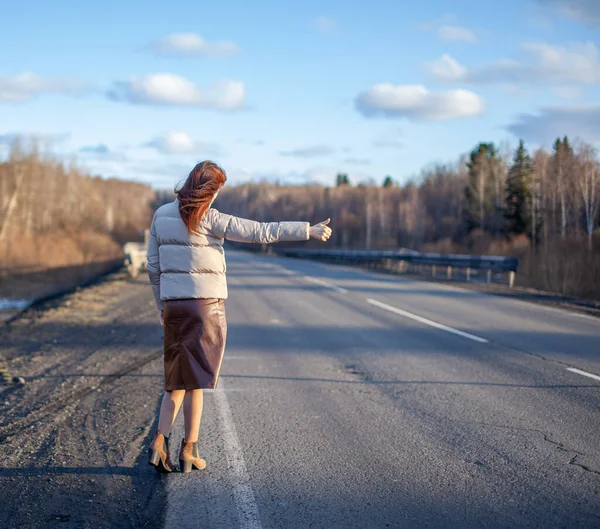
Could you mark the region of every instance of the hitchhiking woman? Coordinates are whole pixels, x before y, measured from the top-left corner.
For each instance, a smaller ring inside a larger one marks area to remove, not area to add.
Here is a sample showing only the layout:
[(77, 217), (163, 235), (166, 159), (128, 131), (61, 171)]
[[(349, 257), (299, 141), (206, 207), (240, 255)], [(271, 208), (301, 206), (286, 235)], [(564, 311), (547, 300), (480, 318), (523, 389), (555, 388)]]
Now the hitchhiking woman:
[(151, 446), (149, 463), (162, 472), (171, 472), (176, 469), (170, 458), (168, 440), (169, 433), (183, 402), (185, 433), (179, 453), (180, 469), (184, 472), (205, 468), (206, 462), (199, 457), (197, 444), (203, 404), (203, 389), (216, 389), (225, 347), (227, 327), (223, 300), (227, 297), (226, 270), (223, 247), (223, 239), (251, 243), (274, 243), (279, 241), (328, 240), (331, 234), (327, 221), (311, 226), (306, 222), (279, 222), (261, 223), (223, 214), (211, 207), (220, 189), (226, 183), (226, 175), (223, 169), (211, 161), (205, 161), (196, 165), (181, 188), (176, 193), (178, 198), (157, 210), (152, 221), (147, 256), (148, 273), (164, 330), (164, 356), (165, 390), (160, 410), (157, 430)]

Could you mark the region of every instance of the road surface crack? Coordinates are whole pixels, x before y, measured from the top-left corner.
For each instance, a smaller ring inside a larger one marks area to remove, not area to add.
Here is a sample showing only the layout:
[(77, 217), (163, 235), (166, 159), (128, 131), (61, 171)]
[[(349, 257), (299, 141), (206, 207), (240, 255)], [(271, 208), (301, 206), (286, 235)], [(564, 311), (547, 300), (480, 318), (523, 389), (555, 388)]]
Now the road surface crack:
[(587, 466), (577, 462), (577, 459), (578, 455), (576, 454), (570, 459), (568, 464), (576, 466), (584, 470), (585, 471), (598, 475), (600, 475), (600, 472), (590, 468)]
[(593, 469), (587, 466), (577, 462), (578, 456), (585, 456), (586, 454), (571, 448), (566, 448), (563, 443), (551, 440), (545, 433), (544, 436), (544, 440), (556, 446), (557, 450), (568, 453), (574, 454), (568, 462), (569, 465), (573, 465), (593, 474), (600, 475), (600, 472)]

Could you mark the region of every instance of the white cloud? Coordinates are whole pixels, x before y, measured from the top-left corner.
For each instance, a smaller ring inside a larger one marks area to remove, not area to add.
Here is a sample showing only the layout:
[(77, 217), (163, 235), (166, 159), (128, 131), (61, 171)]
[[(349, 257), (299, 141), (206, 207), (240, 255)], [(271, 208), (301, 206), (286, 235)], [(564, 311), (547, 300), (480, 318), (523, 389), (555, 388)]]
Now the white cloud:
[(584, 91), (580, 87), (568, 86), (558, 86), (553, 89), (554, 94), (559, 98), (564, 99), (575, 101), (576, 100), (584, 100)]
[(541, 144), (550, 145), (556, 138), (566, 135), (572, 138), (580, 137), (588, 141), (600, 144), (600, 105), (563, 106), (547, 107), (540, 109), (537, 114), (520, 114), (516, 121), (506, 127), (508, 131), (523, 139)]
[(221, 149), (218, 145), (214, 144), (197, 141), (190, 137), (187, 133), (179, 131), (170, 131), (165, 134), (154, 139), (145, 145), (151, 147), (164, 154), (169, 154), (202, 153), (208, 155), (217, 155), (221, 154)]
[(480, 115), (484, 110), (484, 103), (481, 97), (474, 93), (466, 90), (453, 90), (442, 92), (431, 92), (421, 85), (394, 85), (387, 83), (375, 85), (366, 91), (359, 94), (355, 101), (356, 109), (366, 117), (406, 118), (415, 121), (443, 121)]
[(289, 156), (301, 158), (308, 158), (312, 157), (325, 156), (329, 155), (333, 153), (333, 149), (331, 147), (324, 145), (313, 145), (311, 146), (298, 148), (286, 151), (281, 151), (280, 154), (284, 156)]
[(591, 26), (600, 26), (600, 2), (597, 0), (538, 0), (543, 5), (551, 5), (557, 8), (564, 15), (573, 20), (578, 21)]
[(521, 48), (529, 60), (525, 62), (512, 59), (502, 59), (482, 68), (467, 69), (447, 53), (436, 60), (425, 63), (424, 68), (435, 78), (444, 82), (457, 82), (475, 84), (547, 85), (562, 86), (575, 84), (580, 85), (600, 85), (600, 54), (594, 42), (578, 43), (571, 43), (563, 46), (532, 42), (522, 44)]
[(123, 162), (128, 160), (128, 156), (124, 152), (119, 152), (109, 148), (106, 144), (97, 144), (95, 145), (90, 145), (84, 146), (78, 149), (78, 152), (87, 158), (106, 161), (119, 162)]
[(436, 60), (425, 62), (424, 67), (427, 72), (438, 80), (446, 82), (454, 82), (466, 79), (468, 72), (467, 68), (457, 62), (453, 57), (448, 54), (445, 54)]
[(471, 43), (474, 43), (478, 41), (476, 34), (471, 30), (467, 28), (459, 26), (453, 25), (442, 25), (437, 29), (437, 33), (440, 38), (444, 40), (451, 41)]
[(478, 38), (474, 31), (468, 28), (454, 24), (457, 17), (452, 14), (447, 14), (442, 17), (428, 21), (423, 22), (415, 26), (414, 29), (420, 31), (435, 31), (440, 39), (448, 41), (470, 43), (474, 43), (478, 42)]
[(84, 86), (81, 82), (71, 79), (51, 78), (49, 77), (45, 78), (37, 75), (31, 72), (24, 72), (13, 76), (0, 76), (0, 103), (16, 103), (28, 101), (39, 95), (54, 93), (71, 95), (82, 92)]
[(111, 150), (104, 144), (98, 144), (96, 145), (84, 146), (78, 149), (80, 153), (96, 155), (102, 155), (106, 154)]
[(205, 92), (192, 82), (183, 77), (168, 73), (157, 73), (141, 77), (135, 77), (127, 82), (117, 82), (107, 95), (110, 99), (137, 104), (143, 104), (173, 106), (189, 106), (222, 110), (235, 110), (243, 108), (245, 103), (245, 86), (243, 82), (228, 80), (217, 81)]
[(222, 59), (231, 57), (240, 53), (240, 48), (235, 42), (229, 41), (208, 42), (202, 37), (195, 33), (182, 33), (178, 34), (174, 34), (152, 41), (147, 48), (157, 55), (189, 57), (206, 57)]
[(318, 30), (322, 33), (328, 33), (333, 31), (337, 29), (337, 23), (331, 19), (324, 16), (320, 16), (315, 20), (315, 24)]

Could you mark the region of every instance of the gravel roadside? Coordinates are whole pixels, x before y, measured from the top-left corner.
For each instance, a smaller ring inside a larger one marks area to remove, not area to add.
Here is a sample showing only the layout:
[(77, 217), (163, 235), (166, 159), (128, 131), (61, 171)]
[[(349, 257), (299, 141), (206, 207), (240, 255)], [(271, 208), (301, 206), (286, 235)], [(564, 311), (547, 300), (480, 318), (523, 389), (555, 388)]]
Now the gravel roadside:
[(0, 488), (4, 499), (0, 517), (3, 527), (95, 527), (162, 527), (164, 476), (158, 475), (144, 462), (162, 388), (161, 329), (157, 322), (157, 312), (145, 278), (135, 282), (119, 272), (105, 277), (93, 285), (52, 301), (31, 308), (0, 329), (0, 354), (9, 374), (24, 378), (25, 384), (2, 386), (0, 393), (0, 441), (5, 451), (0, 473)]

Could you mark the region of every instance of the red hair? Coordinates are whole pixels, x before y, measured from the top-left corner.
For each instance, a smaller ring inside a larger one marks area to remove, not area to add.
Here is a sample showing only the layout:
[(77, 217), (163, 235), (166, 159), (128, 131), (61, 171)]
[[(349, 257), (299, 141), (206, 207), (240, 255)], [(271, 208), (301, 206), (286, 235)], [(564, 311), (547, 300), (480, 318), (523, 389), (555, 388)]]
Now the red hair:
[(198, 228), (201, 220), (209, 208), (214, 196), (225, 183), (227, 179), (225, 172), (218, 164), (207, 160), (196, 165), (190, 173), (184, 184), (180, 189), (175, 191), (178, 196), (180, 214), (191, 236)]

